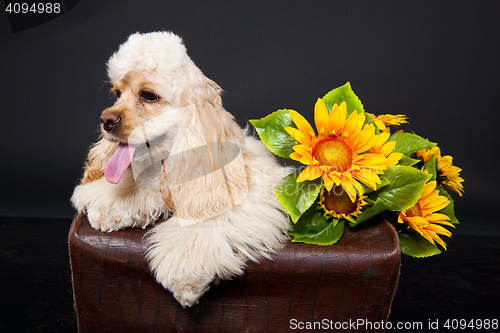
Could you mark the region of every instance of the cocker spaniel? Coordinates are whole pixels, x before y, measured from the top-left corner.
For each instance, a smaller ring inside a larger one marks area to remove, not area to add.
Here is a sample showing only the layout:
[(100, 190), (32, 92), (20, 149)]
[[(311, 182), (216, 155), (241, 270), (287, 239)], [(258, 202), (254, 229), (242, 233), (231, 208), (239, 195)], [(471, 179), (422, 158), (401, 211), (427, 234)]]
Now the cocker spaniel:
[(115, 104), (101, 113), (101, 138), (90, 150), (80, 185), (76, 186), (71, 201), (76, 209), (86, 213), (92, 228), (106, 232), (132, 227), (146, 228), (149, 224), (156, 224), (143, 240), (147, 249), (146, 257), (157, 281), (170, 291), (183, 307), (193, 306), (209, 288), (210, 283), (242, 274), (247, 260), (256, 260), (260, 257), (269, 258), (288, 238), (289, 221), (274, 194), (275, 186), (290, 170), (279, 165), (264, 145), (239, 127), (230, 114), (222, 107), (220, 87), (205, 76), (189, 57), (181, 38), (169, 32), (133, 34), (108, 61), (108, 73), (116, 98)]

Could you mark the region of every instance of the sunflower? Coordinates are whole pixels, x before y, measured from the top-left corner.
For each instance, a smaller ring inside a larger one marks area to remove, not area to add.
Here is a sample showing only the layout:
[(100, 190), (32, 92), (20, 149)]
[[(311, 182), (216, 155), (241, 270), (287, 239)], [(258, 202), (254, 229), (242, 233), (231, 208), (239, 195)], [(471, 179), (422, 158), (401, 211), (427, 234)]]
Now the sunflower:
[(289, 114), (297, 128), (288, 127), (284, 128), (299, 144), (293, 147), (294, 152), (290, 154), (290, 158), (308, 166), (303, 170), (297, 179), (297, 182), (316, 179), (321, 176), (328, 191), (335, 185), (343, 187), (352, 202), (356, 200), (357, 194), (364, 194), (362, 183), (375, 191), (381, 182), (379, 177), (387, 168), (387, 158), (381, 153), (375, 153), (369, 152), (374, 143), (375, 129), (373, 124), (365, 125), (365, 114), (354, 111), (347, 117), (346, 103), (334, 104), (330, 113), (322, 100), (318, 99), (314, 111), (315, 124), (318, 133), (317, 137), (309, 122), (296, 111), (290, 110)]
[(384, 132), (379, 135), (374, 136), (373, 141), (373, 146), (369, 152), (385, 155), (386, 159), (386, 166), (395, 166), (404, 155), (401, 153), (393, 153), (396, 143), (396, 141), (392, 141), (386, 142), (389, 138), (390, 134), (389, 132)]
[(413, 229), (423, 236), (427, 240), (433, 244), (436, 242), (446, 249), (446, 243), (437, 235), (451, 236), (451, 232), (444, 228), (442, 225), (454, 227), (449, 221), (450, 219), (447, 215), (436, 212), (446, 207), (450, 202), (448, 198), (439, 195), (439, 190), (436, 190), (437, 181), (431, 181), (425, 185), (424, 189), (418, 201), (414, 206), (407, 210), (404, 210), (399, 213), (398, 222), (401, 223), (405, 222)]
[(407, 116), (399, 114), (399, 115), (384, 114), (377, 116), (373, 114), (367, 113), (374, 121), (379, 130), (383, 133), (387, 132), (391, 132), (388, 126), (397, 126), (407, 122)]
[(452, 165), (453, 157), (448, 155), (446, 156), (441, 156), (441, 152), (439, 147), (436, 146), (430, 149), (425, 149), (417, 151), (416, 155), (422, 158), (424, 162), (427, 162), (432, 156), (436, 156), (438, 161), (437, 170), (437, 179), (440, 184), (456, 192), (461, 196), (463, 195), (463, 183), (464, 179), (460, 177), (460, 173), (462, 169), (456, 166)]
[(342, 187), (334, 185), (329, 192), (324, 186), (320, 193), (320, 199), (318, 202), (323, 209), (324, 209), (325, 213), (336, 218), (341, 219), (346, 219), (354, 223), (353, 216), (357, 217), (361, 211), (361, 208), (367, 203), (363, 200), (366, 196), (359, 196), (358, 194), (353, 202)]

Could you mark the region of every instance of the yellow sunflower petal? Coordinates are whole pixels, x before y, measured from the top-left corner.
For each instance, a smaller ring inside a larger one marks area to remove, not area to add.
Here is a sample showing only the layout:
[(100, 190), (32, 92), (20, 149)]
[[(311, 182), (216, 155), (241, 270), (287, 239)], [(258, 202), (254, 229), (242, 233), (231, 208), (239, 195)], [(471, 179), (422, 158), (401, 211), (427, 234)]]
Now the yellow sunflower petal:
[(313, 129), (307, 120), (299, 113), (293, 110), (289, 110), (289, 114), (292, 120), (295, 124), (296, 125), (298, 130), (306, 135), (307, 135), (312, 138), (313, 137), (315, 137), (315, 133)]
[(300, 174), (297, 179), (297, 182), (301, 182), (307, 180), (312, 180), (316, 179), (322, 175), (322, 173), (318, 166), (315, 166), (311, 165), (307, 167), (300, 173)]
[(301, 144), (308, 146), (312, 146), (313, 142), (313, 141), (310, 135), (305, 134), (299, 130), (292, 127), (285, 127), (285, 129), (290, 136), (294, 139)]
[(451, 232), (443, 227), (439, 225), (435, 224), (430, 224), (424, 227), (429, 232), (442, 235), (449, 236), (447, 237), (451, 236)]
[(344, 101), (340, 106), (336, 104), (334, 104), (330, 112), (330, 117), (329, 121), (331, 126), (331, 133), (335, 133), (336, 135), (340, 135), (340, 134), (344, 129), (346, 122), (346, 104)]
[(379, 152), (386, 156), (387, 156), (394, 150), (396, 143), (396, 141), (390, 141), (386, 143), (379, 149)]
[(304, 145), (296, 145), (292, 147), (294, 151), (298, 153), (303, 155), (306, 154), (310, 154), (310, 147), (308, 147)]
[(353, 179), (351, 182), (355, 188), (358, 194), (359, 193), (360, 195), (364, 193), (364, 189), (362, 185), (360, 183)]
[(400, 124), (408, 123), (407, 120), (408, 119), (406, 115), (399, 114), (397, 115), (387, 114), (383, 114), (376, 117), (378, 118), (376, 119), (381, 121), (387, 126), (402, 125)]
[(420, 216), (407, 216), (407, 220), (412, 227), (414, 226), (427, 225), (430, 223), (424, 218)]
[(464, 191), (463, 186), (460, 182), (464, 182), (463, 178), (458, 177), (456, 180), (453, 180), (445, 182), (444, 183), (443, 185), (452, 190), (456, 192), (460, 196), (462, 196)]
[(393, 153), (388, 156), (387, 157), (385, 165), (388, 167), (391, 166), (395, 166), (400, 160), (404, 155), (401, 153)]
[(329, 177), (327, 173), (323, 173), (323, 179), (325, 188), (329, 191), (332, 189), (334, 184), (339, 185), (335, 183), (337, 179), (333, 179), (330, 177)]
[(320, 133), (322, 129), (324, 132), (329, 133), (331, 132), (331, 125), (329, 121), (329, 113), (325, 104), (322, 99), (318, 99), (314, 108), (314, 118), (316, 127), (319, 133)]
[(373, 144), (374, 132), (374, 127), (371, 123), (363, 128), (363, 130), (357, 130), (353, 136), (349, 138), (350, 141), (355, 143), (353, 149), (354, 147), (354, 153), (358, 154), (366, 151), (372, 148)]
[(373, 190), (377, 190), (377, 184), (381, 184), (381, 182), (377, 172), (373, 171), (370, 169), (363, 168), (361, 171), (356, 171), (354, 174), (354, 178), (355, 178)]
[(347, 177), (342, 177), (341, 182), (342, 186), (348, 195), (351, 201), (354, 202), (356, 198), (356, 192), (354, 186), (352, 185)]
[(398, 218), (398, 222), (406, 222), (409, 226), (420, 234), (427, 240), (433, 244), (437, 243), (446, 249), (446, 244), (438, 235), (443, 235), (449, 237), (451, 236), (451, 232), (442, 226), (449, 226), (454, 227), (450, 222), (448, 216), (440, 213), (434, 213), (449, 204), (449, 200), (445, 197), (439, 195), (439, 191), (435, 189), (436, 185), (436, 181), (431, 181), (424, 186), (424, 189), (418, 201), (415, 206), (407, 210), (400, 212)]
[(423, 191), (421, 195), (421, 198), (425, 198), (430, 196), (435, 189), (437, 183), (435, 182), (437, 181), (431, 181), (426, 184), (425, 185)]
[(346, 136), (350, 136), (354, 133), (360, 131), (362, 126), (364, 122), (364, 115), (360, 118), (357, 112), (358, 111), (353, 111), (349, 116), (346, 121), (346, 123), (344, 129)]
[(448, 168), (452, 165), (453, 161), (453, 159), (452, 157), (448, 155), (449, 156), (444, 156), (438, 159), (438, 168), (440, 169), (444, 169)]
[(449, 221), (450, 218), (447, 215), (438, 213), (433, 213), (425, 216), (425, 219), (430, 222), (435, 223), (446, 225), (454, 228), (455, 226), (450, 222)]
[(315, 164), (315, 161), (311, 154), (305, 154), (300, 158), (299, 162), (305, 165), (310, 165)]
[(362, 158), (357, 162), (357, 165), (364, 166), (377, 166), (385, 163), (386, 161), (386, 157), (382, 155), (378, 154), (371, 153), (367, 153), (362, 155), (361, 154)]
[(300, 160), (302, 157), (302, 155), (295, 152), (291, 153), (289, 156), (291, 159), (296, 161), (300, 161)]
[[(383, 148), (385, 145), (390, 135), (390, 133), (386, 132), (387, 133), (382, 133), (378, 135), (375, 135), (372, 139), (373, 145), (372, 150), (377, 153), (380, 153)], [(395, 146), (395, 142), (394, 140), (394, 144)]]
[(452, 165), (453, 159), (450, 155), (442, 157), (438, 157), (438, 171), (440, 172), (439, 176), (445, 179), (440, 182), (441, 184), (456, 192), (462, 197), (463, 187), (462, 182), (465, 180), (459, 176), (462, 169), (456, 166)]
[(446, 251), (447, 249), (446, 244), (441, 238), (436, 235), (435, 237), (436, 243), (437, 241), (439, 245), (440, 244)]
[(416, 152), (417, 156), (418, 156), (422, 157), (424, 162), (427, 162), (432, 156), (436, 156), (438, 158), (438, 162), (441, 155), (440, 148), (436, 146), (434, 146), (434, 147), (430, 149), (426, 149), (420, 150)]
[(429, 212), (434, 212), (443, 209), (448, 206), (450, 202), (446, 197), (442, 196), (436, 196), (433, 200), (423, 205), (422, 209)]

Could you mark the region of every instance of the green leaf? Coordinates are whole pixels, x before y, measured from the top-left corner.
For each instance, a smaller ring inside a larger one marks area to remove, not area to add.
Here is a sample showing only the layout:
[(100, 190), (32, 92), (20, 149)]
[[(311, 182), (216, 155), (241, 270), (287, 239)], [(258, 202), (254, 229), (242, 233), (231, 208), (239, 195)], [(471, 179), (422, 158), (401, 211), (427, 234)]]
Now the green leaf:
[(393, 152), (398, 152), (403, 153), (403, 155), (407, 156), (418, 151), (422, 149), (429, 149), (435, 146), (436, 144), (425, 139), (419, 136), (414, 134), (401, 132), (402, 133), (396, 133), (390, 136), (389, 141), (397, 141)]
[(400, 242), (400, 246), (402, 253), (411, 256), (419, 258), (429, 257), (435, 255), (442, 253), (436, 246), (424, 238), (419, 233), (412, 229), (407, 229), (398, 232)]
[(399, 165), (408, 166), (412, 166), (420, 162), (420, 160), (419, 159), (415, 159), (405, 156), (404, 156), (400, 159), (399, 164)]
[(276, 187), (275, 193), (280, 203), (289, 214), (295, 224), (302, 215), (315, 201), (318, 195), (322, 185), (322, 181), (321, 177), (315, 180), (299, 182), (296, 181), (301, 171), (296, 171), (283, 178), (282, 182)]
[(451, 196), (443, 187), (437, 185), (437, 189), (441, 192), (439, 194), (446, 197), (450, 200), (450, 204), (441, 210), (437, 211), (437, 213), (440, 213), (446, 215), (450, 218), (450, 223), (454, 224), (458, 224), (460, 223), (456, 217), (455, 215), (454, 202), (454, 201)]
[(378, 189), (379, 189), (390, 184), (390, 182), (387, 178), (383, 176), (379, 176), (380, 181), (381, 179), (381, 184), (377, 184)]
[[(331, 91), (325, 95), (322, 99), (326, 106), (329, 111), (330, 111), (334, 104), (340, 105), (344, 100), (346, 103), (347, 116), (349, 116), (352, 112), (356, 110), (358, 114), (362, 113), (364, 112), (364, 108), (359, 98), (353, 91), (349, 82), (346, 83), (346, 84)], [(375, 128), (375, 134), (381, 134), (373, 119), (367, 114), (365, 114), (365, 124), (372, 124)]]
[(342, 237), (344, 230), (345, 224), (344, 220), (340, 220), (336, 225), (332, 222), (326, 224), (324, 228), (315, 234), (311, 235), (295, 236), (292, 242), (300, 242), (309, 244), (322, 245), (330, 245), (335, 243)]
[(358, 225), (363, 222), (364, 222), (372, 217), (389, 209), (391, 207), (384, 202), (384, 201), (379, 198), (378, 197), (374, 205), (369, 207), (364, 208), (361, 210), (361, 214), (356, 218), (354, 223), (350, 222), (349, 223), (351, 227)]
[(298, 144), (284, 129), (286, 127), (290, 127), (297, 128), (289, 116), (289, 110), (283, 109), (285, 110), (279, 110), (263, 118), (259, 119), (250, 120), (250, 122), (255, 128), (260, 138), (270, 151), (279, 156), (285, 158), (289, 158), (289, 155), (294, 152), (292, 147)]
[(365, 112), (363, 106), (360, 100), (357, 96), (353, 91), (349, 82), (344, 85), (333, 90), (326, 94), (322, 99), (326, 106), (329, 111), (334, 104), (340, 105), (341, 103), (345, 101), (347, 105), (347, 117), (355, 110), (359, 113)]
[(437, 158), (436, 156), (432, 156), (428, 161), (424, 163), (423, 168), (425, 171), (426, 169), (431, 176), (432, 177), (428, 180), (431, 181), (432, 181), (436, 180), (437, 174)]
[(307, 211), (303, 213), (303, 214), (296, 223), (292, 225), (292, 230), (288, 232), (290, 236), (302, 237), (311, 236), (316, 234), (320, 232), (328, 226), (328, 217), (325, 213), (323, 209), (315, 202)]
[(390, 183), (374, 193), (388, 205), (392, 211), (399, 211), (408, 209), (414, 205), (418, 200), (426, 183), (431, 176), (417, 169), (410, 167), (397, 165), (395, 166), (388, 167), (384, 175)]

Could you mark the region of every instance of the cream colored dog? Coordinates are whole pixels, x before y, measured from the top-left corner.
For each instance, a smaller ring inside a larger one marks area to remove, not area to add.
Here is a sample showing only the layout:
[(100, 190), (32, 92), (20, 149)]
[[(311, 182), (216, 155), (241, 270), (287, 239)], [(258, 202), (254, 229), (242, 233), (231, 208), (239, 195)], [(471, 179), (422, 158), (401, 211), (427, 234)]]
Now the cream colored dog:
[(288, 237), (286, 233), (289, 222), (274, 194), (275, 185), (291, 170), (279, 166), (272, 155), (261, 142), (247, 135), (222, 106), (219, 86), (203, 75), (188, 56), (180, 37), (168, 32), (157, 32), (145, 34), (134, 33), (108, 61), (108, 74), (117, 98), (116, 103), (101, 114), (102, 137), (91, 149), (85, 166), (83, 180), (75, 189), (71, 200), (77, 210), (85, 212), (93, 228), (107, 232), (130, 227), (144, 227), (157, 223), (144, 240), (147, 250), (147, 259), (156, 278), (184, 307), (196, 304), (212, 282), (242, 274), (247, 259), (255, 260), (261, 256), (268, 258)]

